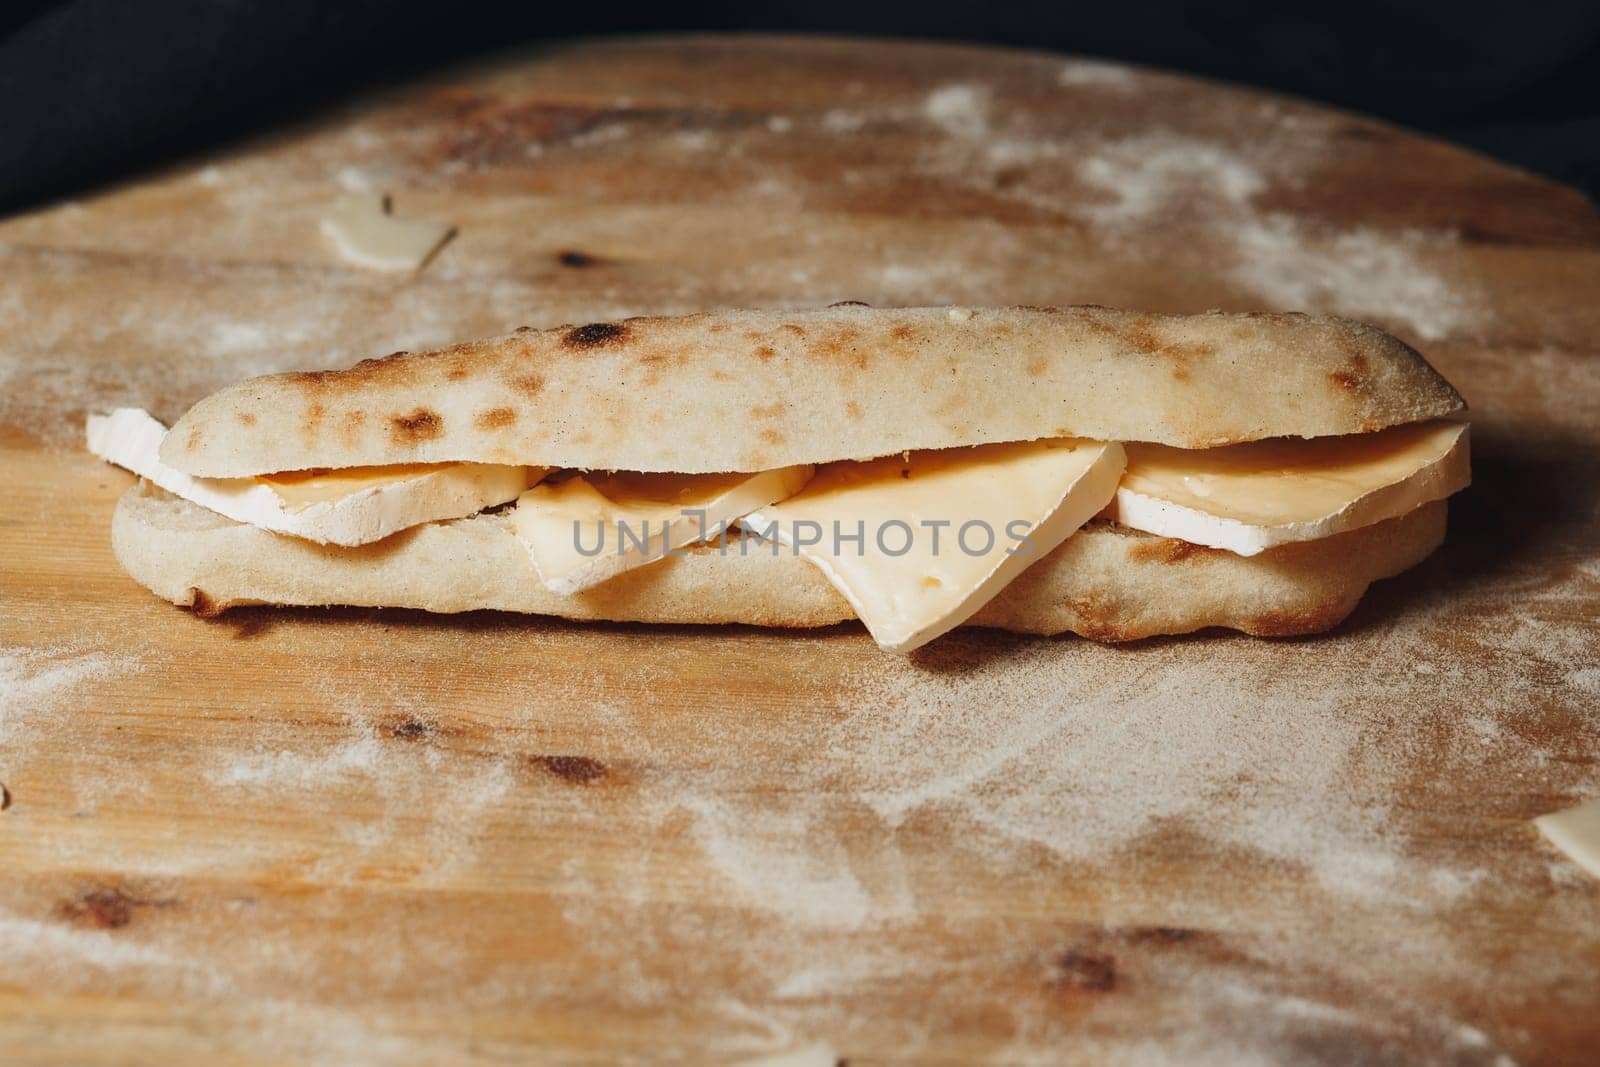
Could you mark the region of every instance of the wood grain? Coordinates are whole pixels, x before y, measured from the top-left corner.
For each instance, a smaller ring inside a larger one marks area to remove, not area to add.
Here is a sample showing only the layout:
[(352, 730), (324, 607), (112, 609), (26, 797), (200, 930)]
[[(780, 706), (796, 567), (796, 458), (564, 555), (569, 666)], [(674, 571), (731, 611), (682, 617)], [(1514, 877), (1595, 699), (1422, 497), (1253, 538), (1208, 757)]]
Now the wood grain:
[[(1354, 116), (1186, 79), (1035, 54), (874, 42), (739, 37), (601, 42), (548, 48), (359, 102), (313, 124), (123, 187), (0, 223), (0, 779), (0, 1059), (7, 1063), (725, 1062), (823, 1040), (852, 1062), (1590, 1063), (1600, 1040), (1600, 887), (1543, 843), (1527, 820), (1600, 792), (1600, 216), (1578, 194), (1448, 146)], [(155, 601), (119, 572), (106, 539), (112, 504), (129, 480), (80, 449), (85, 410), (132, 402), (170, 419), (211, 388), (266, 369), (317, 367), (531, 325), (728, 305), (808, 306), (841, 299), (883, 303), (1102, 303), (1165, 310), (1300, 308), (1366, 316), (1422, 347), (1475, 405), (1476, 486), (1453, 505), (1451, 540), (1427, 565), (1379, 588), (1334, 636), (1281, 643), (1213, 635), (1120, 648), (962, 632), (908, 662), (885, 657), (853, 626), (806, 634), (569, 624), (507, 617), (249, 609), (209, 623)], [(460, 234), (415, 278), (364, 273), (341, 262), (317, 234), (318, 215), (355, 184), (388, 190), (402, 213), (454, 222)]]

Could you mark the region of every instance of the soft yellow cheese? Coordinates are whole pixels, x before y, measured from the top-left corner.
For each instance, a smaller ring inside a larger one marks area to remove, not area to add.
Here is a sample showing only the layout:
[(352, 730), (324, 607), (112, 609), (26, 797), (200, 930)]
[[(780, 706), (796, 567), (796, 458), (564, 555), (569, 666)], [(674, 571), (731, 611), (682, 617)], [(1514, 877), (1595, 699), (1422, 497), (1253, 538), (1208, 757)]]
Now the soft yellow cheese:
[(901, 651), (916, 649), (965, 621), (1030, 564), (1049, 553), (1111, 500), (1126, 461), (1120, 444), (1058, 439), (914, 453), (870, 461), (822, 465), (801, 493), (740, 520), (741, 528), (774, 542), (773, 549), (793, 551), (815, 564), (844, 596), (881, 647)]
[(1600, 879), (1600, 800), (1594, 800), (1570, 809), (1538, 817), (1534, 821), (1544, 836), (1580, 866)]
[(159, 449), (167, 428), (143, 410), (125, 408), (87, 419), (88, 448), (103, 459), (123, 467), (173, 493), (234, 520), (321, 543), (351, 546), (369, 543), (420, 523), (464, 517), (514, 499), (545, 471), (521, 466), (459, 463), (301, 471), (246, 478), (196, 478), (160, 462)]
[(269, 486), (292, 509), (347, 497), (353, 493), (387, 486), (446, 470), (461, 465), (448, 463), (430, 464), (403, 464), (330, 469), (326, 468), (281, 472), (259, 476), (258, 480)]
[(643, 473), (579, 474), (532, 488), (521, 496), (512, 515), (513, 526), (529, 552), (541, 580), (551, 590), (570, 595), (630, 570), (650, 563), (688, 545), (719, 536), (731, 523), (753, 510), (798, 492), (813, 472), (810, 466), (795, 466), (757, 473), (694, 475)]
[(1381, 521), (1459, 491), (1471, 482), (1467, 425), (1436, 420), (1367, 434), (1313, 439), (1275, 439), (1199, 451), (1136, 443), (1127, 444), (1128, 465), (1109, 515), (1126, 526), (1250, 556), (1281, 543), (1320, 538)]

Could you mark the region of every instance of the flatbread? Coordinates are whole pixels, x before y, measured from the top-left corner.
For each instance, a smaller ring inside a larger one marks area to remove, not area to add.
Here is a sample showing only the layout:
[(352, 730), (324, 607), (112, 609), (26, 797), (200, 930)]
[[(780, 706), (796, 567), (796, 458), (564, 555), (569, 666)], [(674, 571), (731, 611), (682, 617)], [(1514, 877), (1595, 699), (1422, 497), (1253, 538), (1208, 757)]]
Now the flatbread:
[(896, 309), (839, 306), (813, 311), (729, 311), (531, 330), (427, 353), (400, 353), (340, 371), (281, 374), (238, 383), (201, 401), (178, 421), (162, 446), (161, 460), (194, 476), (231, 477), (294, 469), (446, 461), (691, 473), (758, 470), (927, 449), (1066, 436), (1200, 448), (1270, 437), (1351, 434), (1460, 413), (1464, 401), (1414, 350), (1374, 327), (1337, 318), (1265, 313), (1165, 316), (1100, 308)]
[[(575, 596), (557, 595), (541, 585), (505, 514), (487, 513), (458, 521), (423, 525), (359, 549), (323, 546), (239, 524), (142, 482), (121, 497), (113, 522), (113, 549), (127, 572), (157, 595), (207, 615), (241, 604), (376, 606), (451, 612), (490, 609), (592, 620), (814, 627), (854, 618), (851, 609), (814, 566), (786, 552), (776, 555), (756, 541), (745, 554), (733, 540), (725, 553), (711, 545), (624, 575)], [(1447, 504), (1439, 500), (1382, 523), (1320, 540), (1280, 546), (1250, 558), (1129, 530), (1097, 519), (1027, 570), (972, 619), (971, 623), (1042, 635), (1072, 631), (1101, 641), (1121, 641), (1219, 626), (1264, 636), (1298, 635), (1329, 629), (1351, 612), (1371, 581), (1404, 571), (1428, 555), (1444, 538)]]

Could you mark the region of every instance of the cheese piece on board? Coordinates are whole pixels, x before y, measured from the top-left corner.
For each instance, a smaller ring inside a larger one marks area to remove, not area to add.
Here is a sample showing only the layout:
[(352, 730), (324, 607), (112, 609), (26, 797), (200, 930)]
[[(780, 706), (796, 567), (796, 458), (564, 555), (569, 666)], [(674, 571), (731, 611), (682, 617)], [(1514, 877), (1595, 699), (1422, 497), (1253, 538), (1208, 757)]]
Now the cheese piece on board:
[(1111, 501), (1126, 462), (1122, 445), (1075, 439), (1048, 440), (921, 452), (862, 462), (841, 462), (821, 466), (804, 490), (785, 501), (757, 510), (739, 524), (744, 530), (787, 547), (817, 566), (848, 601), (881, 647), (904, 652), (920, 647), (968, 619), (1029, 565), (1050, 552)]
[(1600, 800), (1594, 800), (1572, 808), (1538, 817), (1534, 821), (1544, 836), (1581, 867), (1600, 879)]
[(388, 198), (375, 192), (343, 197), (321, 221), (321, 229), (333, 242), (342, 257), (358, 266), (387, 271), (414, 271), (422, 266), (453, 232), (452, 226), (427, 220), (403, 218), (392, 215)]
[(90, 415), (87, 425), (88, 448), (97, 456), (141, 476), (172, 493), (234, 520), (320, 543), (352, 546), (374, 542), (406, 528), (427, 522), (464, 517), (514, 499), (545, 472), (520, 466), (461, 463), (356, 468), (333, 471), (304, 471), (243, 478), (196, 478), (163, 464), (157, 455), (167, 428), (142, 409), (120, 408), (107, 415)]
[(569, 595), (665, 557), (668, 553), (717, 536), (731, 524), (753, 510), (795, 494), (812, 475), (812, 466), (794, 466), (757, 473), (695, 475), (623, 472), (575, 475), (560, 481), (535, 486), (522, 494), (511, 516), (514, 528), (529, 552), (542, 583), (554, 592)]
[(1276, 439), (1202, 450), (1187, 450), (1152, 444), (1128, 443), (1128, 466), (1108, 515), (1127, 527), (1250, 556), (1282, 543), (1317, 539), (1378, 522), (1464, 489), (1470, 482), (1468, 427), (1458, 422), (1432, 421), (1358, 435), (1309, 439)]

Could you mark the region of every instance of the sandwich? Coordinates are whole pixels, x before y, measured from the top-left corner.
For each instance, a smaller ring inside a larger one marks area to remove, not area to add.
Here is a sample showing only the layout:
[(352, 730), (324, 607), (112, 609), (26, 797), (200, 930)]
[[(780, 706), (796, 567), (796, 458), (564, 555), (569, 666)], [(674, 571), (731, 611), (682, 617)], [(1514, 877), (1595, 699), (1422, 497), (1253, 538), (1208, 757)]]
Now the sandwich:
[(128, 574), (159, 596), (206, 616), (244, 604), (376, 606), (451, 612), (488, 609), (588, 620), (816, 628), (858, 618), (881, 647), (906, 653), (963, 624), (1118, 641), (1222, 627), (1268, 637), (1323, 632), (1350, 613), (1371, 582), (1415, 566), (1443, 541), (1448, 497), (1470, 482), (1465, 401), (1415, 350), (1370, 325), (1291, 313), (1159, 315), (1100, 308), (875, 308), (848, 303), (810, 311), (734, 311), (570, 325), (360, 362), (345, 370), (275, 374), (238, 383), (199, 401), (169, 429), (137, 408), (89, 417), (89, 449), (141, 477), (120, 499), (111, 524), (114, 552)]

